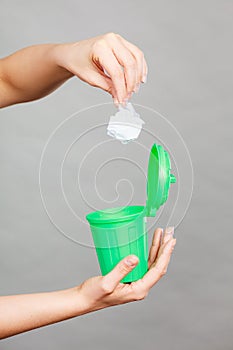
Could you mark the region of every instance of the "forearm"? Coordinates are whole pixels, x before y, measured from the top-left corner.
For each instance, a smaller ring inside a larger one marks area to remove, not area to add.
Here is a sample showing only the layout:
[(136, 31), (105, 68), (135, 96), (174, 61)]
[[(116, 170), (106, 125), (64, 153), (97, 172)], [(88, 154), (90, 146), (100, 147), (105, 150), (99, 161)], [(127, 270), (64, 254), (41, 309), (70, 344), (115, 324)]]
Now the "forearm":
[(79, 296), (78, 287), (75, 288), (53, 292), (45, 293), (22, 295), (6, 296), (0, 297), (0, 339), (2, 339), (16, 334), (51, 324), (84, 314), (89, 311), (88, 306), (83, 298)]
[(35, 100), (45, 96), (57, 88), (73, 75), (73, 74), (58, 65), (57, 62), (58, 47), (62, 47), (62, 45), (50, 44), (43, 45), (38, 45), (29, 47), (21, 50), (7, 57), (0, 60), (0, 107), (4, 107), (13, 104)]

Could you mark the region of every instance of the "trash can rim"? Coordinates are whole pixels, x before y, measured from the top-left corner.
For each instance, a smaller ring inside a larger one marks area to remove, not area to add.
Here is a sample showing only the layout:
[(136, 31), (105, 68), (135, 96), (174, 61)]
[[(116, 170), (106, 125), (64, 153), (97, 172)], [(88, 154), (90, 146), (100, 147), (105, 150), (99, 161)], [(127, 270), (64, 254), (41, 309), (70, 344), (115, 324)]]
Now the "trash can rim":
[(89, 213), (86, 217), (87, 221), (88, 219), (89, 224), (107, 224), (135, 220), (139, 215), (145, 216), (145, 208), (144, 206), (140, 206), (136, 205), (138, 206), (132, 206), (118, 207), (107, 209), (97, 211)]

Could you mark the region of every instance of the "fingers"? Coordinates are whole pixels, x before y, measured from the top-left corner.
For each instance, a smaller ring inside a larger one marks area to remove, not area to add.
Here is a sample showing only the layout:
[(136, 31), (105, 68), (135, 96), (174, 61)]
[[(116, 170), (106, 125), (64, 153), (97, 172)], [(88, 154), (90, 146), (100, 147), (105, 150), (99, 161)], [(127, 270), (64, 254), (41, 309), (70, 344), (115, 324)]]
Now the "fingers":
[(149, 291), (165, 274), (170, 261), (171, 255), (176, 243), (176, 239), (173, 238), (174, 228), (172, 227), (168, 227), (163, 236), (163, 230), (159, 228), (155, 230), (148, 259), (149, 270), (142, 279), (127, 285), (120, 283), (121, 280), (130, 272), (135, 268), (138, 263), (138, 258), (134, 255), (130, 255), (119, 262), (113, 270), (101, 279), (101, 293), (108, 296), (110, 303), (111, 301), (115, 304), (130, 302), (144, 299), (147, 295)]
[(124, 103), (125, 100), (127, 96), (127, 91), (125, 81), (124, 73), (122, 68), (118, 61), (113, 53), (106, 44), (107, 43), (103, 42), (99, 41), (97, 44), (95, 48), (95, 54), (97, 57), (92, 60), (99, 61), (104, 70), (105, 70), (110, 77), (114, 86), (116, 93), (116, 97), (119, 103)]
[(158, 228), (157, 228), (154, 233), (152, 241), (152, 244), (149, 252), (148, 263), (148, 268), (150, 268), (150, 267), (155, 260), (157, 256), (160, 246), (162, 238), (163, 230), (164, 229)]
[(172, 238), (170, 238), (167, 242), (163, 244), (160, 256), (157, 259), (152, 265), (150, 269), (143, 278), (142, 280), (148, 290), (155, 284), (156, 284), (161, 277), (163, 277), (167, 270), (167, 269), (170, 259), (172, 252), (176, 243), (176, 239)]
[[(130, 49), (128, 44), (127, 46), (126, 41), (124, 41), (119, 35), (118, 40), (119, 45), (118, 46), (119, 50), (115, 50), (115, 53), (117, 57), (121, 57), (122, 48), (125, 53), (125, 56), (123, 60), (122, 59), (122, 64), (124, 67), (126, 77), (126, 81), (129, 86), (128, 87), (127, 91), (129, 94), (133, 92), (137, 92), (142, 78), (143, 56), (142, 52), (140, 57), (139, 58), (139, 54), (140, 50), (135, 47), (138, 52), (137, 56), (136, 56), (134, 51)], [(131, 76), (129, 76), (129, 71), (133, 77), (133, 81)]]
[(143, 73), (142, 82), (145, 83), (146, 83), (147, 79), (148, 72), (148, 68), (145, 58), (143, 60)]
[(125, 258), (118, 263), (112, 271), (103, 277), (103, 286), (104, 288), (107, 292), (111, 293), (125, 276), (135, 268), (138, 263), (138, 258), (134, 255), (130, 255)]
[(101, 71), (93, 71), (93, 69), (90, 73), (90, 77), (88, 79), (89, 84), (93, 85), (92, 86), (100, 88), (107, 92), (108, 92), (113, 95), (114, 93), (114, 88), (112, 82), (110, 78), (105, 76), (105, 74), (100, 72)]
[(147, 65), (143, 54), (141, 50), (118, 35), (113, 33), (109, 33), (105, 35), (95, 43), (92, 56), (93, 61), (97, 66), (101, 66), (107, 73), (107, 76), (111, 78), (114, 88), (112, 91), (116, 103), (125, 104), (127, 100), (131, 97), (132, 93), (137, 91), (141, 82), (146, 80), (147, 70)]
[(122, 42), (129, 50), (132, 53), (136, 60), (137, 64), (137, 86), (139, 86), (141, 82), (146, 82), (147, 75), (148, 73), (148, 69), (144, 55), (142, 51), (136, 46), (131, 43), (120, 36), (119, 37), (119, 38)]
[(174, 227), (168, 227), (167, 229), (166, 227), (164, 234), (162, 238), (161, 244), (158, 254), (158, 258), (161, 255), (163, 248), (166, 243), (167, 242), (173, 237), (174, 233)]
[(138, 83), (137, 78), (137, 63), (134, 56), (132, 54), (119, 40), (113, 40), (115, 41), (111, 44), (112, 46), (112, 50), (116, 58), (119, 63), (124, 69), (124, 73), (126, 86), (127, 94), (128, 95), (133, 92), (136, 88)]
[[(143, 278), (137, 281), (130, 284), (129, 288), (126, 289), (126, 293), (123, 295), (125, 302), (133, 301), (142, 300), (146, 297), (149, 291), (162, 277), (166, 273), (172, 252), (176, 243), (175, 239), (171, 238), (170, 240), (165, 243), (162, 247), (162, 251), (160, 256), (151, 266), (149, 270)], [(156, 247), (159, 246), (159, 239), (162, 235), (162, 229), (156, 229), (154, 236), (153, 241)]]
[(148, 268), (150, 268), (150, 267), (157, 257), (158, 255), (158, 258), (161, 254), (163, 247), (164, 244), (173, 237), (174, 233), (174, 227), (169, 227), (165, 229), (164, 235), (163, 236), (163, 231), (161, 228), (157, 228), (155, 231), (153, 238), (152, 243), (149, 254), (148, 263)]
[(174, 227), (167, 227), (165, 230), (163, 238), (162, 243), (166, 243), (168, 241), (173, 237), (174, 233)]

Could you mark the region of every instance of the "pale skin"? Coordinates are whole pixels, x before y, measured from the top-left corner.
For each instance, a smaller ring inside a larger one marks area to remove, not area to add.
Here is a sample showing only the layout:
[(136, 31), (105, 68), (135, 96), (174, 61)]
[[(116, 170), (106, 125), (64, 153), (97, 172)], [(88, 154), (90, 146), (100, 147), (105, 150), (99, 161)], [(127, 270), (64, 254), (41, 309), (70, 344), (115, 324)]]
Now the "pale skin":
[[(111, 94), (116, 104), (124, 103), (131, 97), (132, 93), (138, 90), (140, 83), (146, 81), (147, 67), (145, 59), (141, 50), (117, 34), (109, 33), (102, 36), (70, 44), (50, 44), (34, 46), (26, 48), (0, 60), (0, 108), (23, 102), (27, 102), (41, 98), (49, 94), (71, 77), (76, 76), (91, 85), (103, 89)], [(64, 290), (35, 294), (4, 296), (0, 296), (0, 340), (20, 333), (75, 317), (107, 307), (144, 299), (150, 290), (165, 274), (176, 242), (173, 236), (175, 230), (170, 226), (164, 231), (160, 228), (155, 230), (148, 258), (148, 271), (143, 278), (130, 284), (124, 284), (120, 282), (138, 263), (138, 258), (133, 255), (125, 257), (111, 272), (104, 276), (97, 276), (89, 279), (78, 286)]]
[(21, 50), (7, 57), (0, 60), (0, 107), (4, 107), (10, 105), (22, 102), (26, 102), (38, 99), (47, 95), (56, 89), (71, 77), (76, 76), (91, 85), (103, 89), (111, 94), (116, 104), (123, 103), (131, 97), (132, 93), (137, 91), (141, 82), (145, 82), (146, 80), (148, 69), (143, 53), (140, 49), (117, 34), (109, 33), (104, 35), (89, 39), (73, 43), (63, 44), (49, 44), (32, 46)]

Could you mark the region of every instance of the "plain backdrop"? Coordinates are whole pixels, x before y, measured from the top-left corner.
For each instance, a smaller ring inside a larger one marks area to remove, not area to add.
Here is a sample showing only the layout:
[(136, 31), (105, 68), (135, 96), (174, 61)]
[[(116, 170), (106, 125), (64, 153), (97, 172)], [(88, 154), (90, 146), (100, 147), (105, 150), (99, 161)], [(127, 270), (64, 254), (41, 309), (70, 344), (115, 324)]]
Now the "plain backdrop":
[[(232, 179), (232, 107), (233, 69), (232, 30), (233, 2), (224, 0), (168, 1), (148, 1), (128, 0), (122, 1), (102, 0), (96, 1), (60, 0), (54, 1), (0, 0), (0, 56), (3, 57), (25, 46), (41, 43), (76, 41), (111, 31), (116, 32), (138, 45), (144, 51), (149, 67), (148, 81), (133, 98), (134, 102), (157, 110), (169, 120), (183, 137), (191, 156), (194, 172), (194, 189), (191, 203), (185, 218), (176, 229), (177, 245), (167, 275), (155, 287), (145, 301), (101, 311), (4, 340), (0, 344), (0, 350), (55, 349), (112, 349), (215, 350), (229, 350), (233, 348), (233, 290)], [(98, 199), (102, 198), (109, 207), (117, 194), (111, 189), (128, 166), (130, 175), (134, 174), (134, 167), (129, 160), (133, 155), (137, 163), (146, 171), (145, 151), (140, 162), (136, 144), (127, 145), (129, 151), (127, 164), (121, 158), (118, 165), (107, 161), (113, 151), (115, 157), (127, 149), (118, 143), (112, 142), (113, 147), (104, 147), (104, 142), (108, 140), (103, 127), (74, 145), (64, 168), (64, 187), (75, 213), (79, 213), (83, 221), (69, 219), (66, 206), (60, 200), (57, 172), (60, 162), (58, 155), (69, 146), (79, 132), (99, 123), (107, 123), (109, 115), (115, 108), (111, 105), (107, 106), (105, 112), (85, 112), (58, 135), (54, 137), (48, 151), (42, 179), (45, 193), (44, 197), (55, 220), (51, 222), (44, 208), (39, 187), (39, 166), (43, 149), (50, 134), (69, 116), (83, 108), (98, 104), (111, 102), (111, 97), (99, 90), (90, 87), (74, 78), (56, 92), (40, 101), (14, 106), (1, 110), (0, 127), (0, 231), (0, 295), (56, 290), (76, 285), (99, 272), (95, 251), (87, 246), (91, 242), (89, 229), (84, 219), (91, 207), (102, 206)], [(98, 141), (102, 148), (95, 154), (95, 172), (88, 163), (80, 175), (83, 197), (76, 191), (78, 166), (88, 152)], [(145, 199), (145, 182), (135, 169), (134, 183), (135, 197), (131, 201), (141, 205)], [(92, 196), (89, 186), (93, 184), (90, 175), (97, 174), (98, 167), (103, 165), (107, 164), (101, 176), (97, 176), (99, 197)], [(119, 184), (119, 203), (124, 204), (131, 195), (127, 182)], [(58, 220), (66, 234), (69, 230), (78, 234), (72, 239), (67, 239), (56, 226)], [(147, 147), (153, 142), (142, 135), (141, 142), (149, 140)], [(175, 138), (171, 137), (170, 148), (175, 147)], [(152, 132), (159, 137), (155, 122)], [(110, 154), (104, 154), (106, 149), (111, 150)], [(184, 185), (179, 191), (187, 191)], [(156, 225), (163, 224), (158, 220)]]

